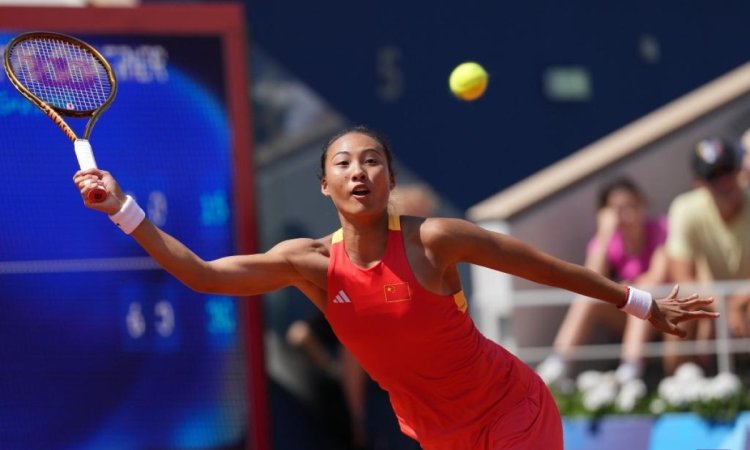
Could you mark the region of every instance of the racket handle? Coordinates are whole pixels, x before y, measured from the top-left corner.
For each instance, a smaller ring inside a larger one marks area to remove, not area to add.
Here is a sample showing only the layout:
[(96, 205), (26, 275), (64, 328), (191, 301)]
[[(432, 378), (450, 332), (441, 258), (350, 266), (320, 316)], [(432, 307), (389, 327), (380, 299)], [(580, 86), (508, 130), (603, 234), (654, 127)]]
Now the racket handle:
[[(74, 150), (81, 170), (97, 168), (96, 161), (95, 161), (92, 148), (88, 140), (84, 139), (76, 139), (74, 142)], [(89, 192), (87, 196), (88, 201), (92, 203), (99, 203), (105, 201), (108, 195), (107, 192), (104, 188), (97, 187)]]
[(108, 196), (107, 192), (104, 188), (98, 187), (88, 193), (87, 198), (90, 203), (100, 203), (106, 200)]

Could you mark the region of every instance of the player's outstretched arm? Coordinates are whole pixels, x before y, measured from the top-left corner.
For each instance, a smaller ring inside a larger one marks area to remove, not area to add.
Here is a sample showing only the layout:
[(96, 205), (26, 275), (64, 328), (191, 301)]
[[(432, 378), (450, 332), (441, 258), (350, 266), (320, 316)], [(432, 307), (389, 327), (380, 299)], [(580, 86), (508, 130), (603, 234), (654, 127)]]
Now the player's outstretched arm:
[[(431, 219), (422, 224), (422, 233), (426, 248), (438, 256), (439, 266), (444, 267), (462, 262), (471, 263), (514, 275), (542, 284), (568, 290), (585, 296), (602, 300), (619, 307), (623, 306), (629, 297), (629, 288), (585, 267), (562, 260), (537, 249), (509, 236), (487, 230), (467, 221), (458, 219)], [(702, 318), (717, 318), (717, 313), (702, 310), (713, 302), (713, 298), (702, 298), (695, 294), (688, 297), (678, 297), (678, 289), (676, 285), (670, 295), (654, 301), (644, 315), (659, 330), (683, 337), (686, 333), (676, 326), (681, 322)]]
[[(205, 261), (178, 240), (153, 224), (147, 219), (142, 219), (129, 233), (158, 264), (190, 288), (201, 292), (234, 295), (256, 295), (294, 284), (300, 277), (292, 261), (297, 255), (310, 247), (307, 239), (298, 239), (284, 242), (263, 254), (230, 256), (212, 261)], [(119, 212), (128, 199), (109, 172), (97, 169), (78, 171), (72, 179), (80, 191), (85, 204), (88, 208), (106, 213), (111, 216)], [(108, 193), (108, 198), (102, 203), (92, 203), (88, 201), (88, 192), (97, 187), (104, 187)]]

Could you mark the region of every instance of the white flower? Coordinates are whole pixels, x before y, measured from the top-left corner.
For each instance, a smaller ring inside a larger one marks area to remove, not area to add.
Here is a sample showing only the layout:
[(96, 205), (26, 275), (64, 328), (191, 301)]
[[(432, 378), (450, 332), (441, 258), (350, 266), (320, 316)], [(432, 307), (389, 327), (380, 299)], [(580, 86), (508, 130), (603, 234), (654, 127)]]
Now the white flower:
[(567, 365), (564, 359), (556, 354), (553, 354), (543, 360), (536, 369), (537, 374), (541, 377), (545, 384), (549, 386), (557, 384), (561, 380), (566, 378), (567, 370)]
[(606, 407), (613, 405), (617, 394), (617, 388), (616, 384), (604, 383), (596, 386), (590, 390), (583, 393), (583, 405), (588, 410), (594, 412)]
[(741, 383), (739, 379), (736, 375), (729, 373), (720, 373), (715, 377), (707, 381), (704, 385), (700, 394), (700, 398), (707, 401), (714, 400), (726, 401), (741, 390)]
[(582, 372), (577, 378), (576, 383), (578, 390), (585, 393), (603, 384), (606, 385), (612, 385), (616, 389), (618, 384), (615, 375), (614, 371), (600, 372), (591, 370)]
[(683, 398), (685, 403), (691, 403), (700, 400), (704, 387), (708, 384), (708, 380), (704, 379), (696, 379), (691, 381), (681, 383), (681, 394)]
[(682, 364), (676, 369), (674, 377), (680, 380), (688, 381), (693, 380), (699, 380), (704, 378), (704, 373), (701, 367), (696, 364), (691, 362), (687, 362)]
[(661, 398), (671, 405), (679, 408), (687, 406), (691, 402), (699, 400), (706, 382), (705, 378), (694, 378), (695, 373), (684, 371), (681, 378), (676, 375), (673, 377), (667, 377), (660, 382), (658, 388), (658, 393)]
[(659, 384), (658, 389), (658, 393), (661, 398), (669, 404), (678, 407), (685, 406), (685, 402), (684, 397), (681, 391), (683, 390), (682, 383), (675, 377), (665, 377)]
[(677, 380), (673, 377), (668, 376), (661, 380), (658, 386), (657, 391), (659, 396), (664, 399), (667, 400), (673, 396), (675, 391), (679, 388)]
[(590, 371), (585, 371), (579, 374), (577, 378), (576, 383), (578, 390), (582, 392), (586, 392), (589, 391), (599, 384), (599, 382), (602, 377), (602, 373), (597, 371), (589, 370)]
[(622, 412), (631, 412), (635, 407), (638, 401), (646, 395), (647, 391), (645, 383), (641, 380), (637, 379), (633, 379), (625, 383), (622, 387), (616, 399), (616, 405)]

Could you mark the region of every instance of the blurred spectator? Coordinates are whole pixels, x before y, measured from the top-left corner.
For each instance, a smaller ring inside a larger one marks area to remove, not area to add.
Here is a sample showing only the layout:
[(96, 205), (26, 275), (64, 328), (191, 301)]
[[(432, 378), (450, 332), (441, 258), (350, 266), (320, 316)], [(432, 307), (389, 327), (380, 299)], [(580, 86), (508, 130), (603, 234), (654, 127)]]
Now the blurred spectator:
[[(618, 178), (602, 187), (598, 199), (597, 230), (587, 246), (586, 266), (617, 281), (641, 286), (665, 283), (667, 276), (667, 262), (664, 246), (667, 232), (665, 217), (648, 217), (646, 200), (640, 189), (631, 181), (625, 178)], [(617, 379), (622, 383), (641, 376), (643, 369), (642, 353), (644, 343), (652, 337), (652, 331), (648, 322), (623, 313), (609, 305), (591, 301), (583, 297), (577, 297), (571, 305), (557, 334), (554, 344), (555, 351), (537, 367), (537, 372), (549, 384), (554, 384), (568, 376), (570, 368), (570, 358), (576, 347), (585, 343), (594, 329), (602, 325), (623, 340), (621, 362), (616, 372)]]
[[(298, 289), (288, 288), (283, 291), (284, 302), (272, 297), (266, 305), (268, 314), (265, 322), (271, 331), (266, 338), (267, 344), (274, 341), (277, 332), (282, 335), (288, 347), (269, 347), (267, 355), (269, 364), (269, 376), (294, 398), (295, 413), (299, 413), (306, 426), (297, 430), (306, 443), (304, 449), (347, 450), (359, 449), (353, 443), (349, 410), (341, 383), (340, 343), (322, 314)], [(280, 229), (283, 240), (309, 235), (306, 225), (288, 220)], [(294, 440), (284, 441), (282, 445), (295, 445)], [(287, 433), (285, 428), (280, 433)], [(283, 376), (278, 372), (286, 372)]]
[[(671, 204), (668, 217), (670, 231), (666, 246), (672, 278), (679, 283), (701, 282), (750, 278), (750, 197), (741, 185), (740, 174), (742, 166), (738, 152), (727, 141), (712, 136), (697, 143), (691, 154), (691, 163), (697, 187), (676, 197)], [(750, 336), (748, 324), (748, 307), (750, 295), (737, 293), (727, 298), (728, 318), (732, 334), (736, 336)], [(691, 324), (685, 324), (685, 328), (697, 339), (708, 339), (712, 330), (707, 320)], [(682, 359), (668, 349), (665, 367), (669, 374), (681, 363)], [(667, 337), (668, 342), (674, 341)]]
[(359, 423), (350, 412), (347, 400), (346, 390), (342, 388), (342, 365), (340, 360), (343, 349), (324, 316), (318, 311), (308, 319), (294, 321), (287, 331), (286, 339), (291, 346), (302, 351), (313, 364), (314, 369), (311, 373), (313, 390), (313, 418), (318, 432), (323, 433), (321, 439), (330, 450), (364, 449), (364, 433), (358, 438), (353, 432)]
[(412, 215), (422, 217), (432, 216), (438, 208), (439, 202), (436, 195), (428, 185), (421, 183), (415, 183), (402, 186), (397, 186), (392, 193), (392, 214)]

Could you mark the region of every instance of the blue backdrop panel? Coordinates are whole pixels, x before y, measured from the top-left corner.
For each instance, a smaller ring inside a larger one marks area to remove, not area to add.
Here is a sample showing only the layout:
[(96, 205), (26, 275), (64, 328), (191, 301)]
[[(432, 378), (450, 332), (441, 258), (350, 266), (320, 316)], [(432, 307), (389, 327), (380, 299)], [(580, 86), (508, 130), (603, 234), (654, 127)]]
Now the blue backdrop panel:
[[(246, 375), (237, 308), (234, 298), (200, 295), (189, 290), (169, 275), (149, 264), (144, 252), (103, 215), (86, 210), (70, 178), (78, 168), (71, 143), (54, 124), (15, 91), (3, 74), (0, 80), (0, 177), (4, 211), (0, 216), (0, 311), (0, 442), (5, 449), (93, 449), (198, 448), (232, 445), (243, 441), (247, 432)], [(221, 43), (218, 37), (132, 37), (83, 35), (110, 60), (120, 80), (118, 97), (93, 130), (91, 141), (99, 166), (111, 171), (148, 212), (150, 218), (207, 259), (234, 253), (230, 134), (224, 91)], [(71, 119), (74, 130), (82, 130), (84, 122)], [(13, 36), (1, 33), (0, 46)], [(193, 51), (203, 55), (199, 62), (190, 57)]]

